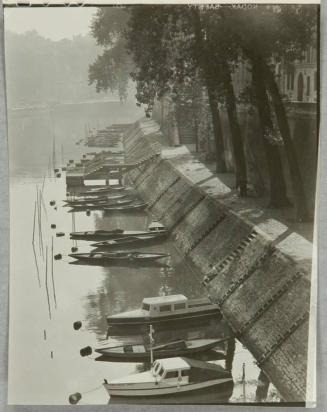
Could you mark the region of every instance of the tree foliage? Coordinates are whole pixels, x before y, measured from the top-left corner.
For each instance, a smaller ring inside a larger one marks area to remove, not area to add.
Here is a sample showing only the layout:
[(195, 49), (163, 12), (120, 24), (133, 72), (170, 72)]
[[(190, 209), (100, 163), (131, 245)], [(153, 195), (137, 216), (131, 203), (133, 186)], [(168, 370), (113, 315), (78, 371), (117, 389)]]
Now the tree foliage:
[(97, 92), (104, 91), (118, 91), (121, 100), (125, 101), (127, 97), (127, 93), (129, 78), (129, 74), (133, 66), (133, 61), (126, 48), (126, 42), (124, 33), (129, 16), (128, 9), (123, 7), (106, 7), (99, 8), (91, 23), (91, 31), (92, 35), (96, 40), (97, 44), (103, 48), (103, 53), (98, 55), (97, 59), (89, 66), (89, 84), (95, 84)]

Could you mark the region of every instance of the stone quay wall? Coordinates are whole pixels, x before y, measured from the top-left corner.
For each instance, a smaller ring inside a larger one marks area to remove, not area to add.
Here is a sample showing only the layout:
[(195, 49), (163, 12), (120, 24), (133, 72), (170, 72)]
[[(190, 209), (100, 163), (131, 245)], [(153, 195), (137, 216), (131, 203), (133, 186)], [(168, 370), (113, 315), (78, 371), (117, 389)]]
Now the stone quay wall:
[(170, 148), (162, 145), (163, 138), (158, 124), (152, 120), (139, 120), (125, 134), (124, 143), (127, 162), (148, 158), (148, 162), (141, 162), (139, 167), (128, 172), (127, 177), (144, 200), (148, 201), (150, 212), (167, 226), (178, 247), (187, 259), (196, 267), (201, 285), (205, 287), (210, 298), (220, 306), (222, 313), (238, 339), (248, 348), (261, 368), (276, 387), (286, 402), (305, 402), (307, 394), (307, 367), (312, 251), (312, 244), (275, 219), (252, 219), (257, 210), (238, 208), (239, 200), (223, 182), (192, 156), (185, 147)]

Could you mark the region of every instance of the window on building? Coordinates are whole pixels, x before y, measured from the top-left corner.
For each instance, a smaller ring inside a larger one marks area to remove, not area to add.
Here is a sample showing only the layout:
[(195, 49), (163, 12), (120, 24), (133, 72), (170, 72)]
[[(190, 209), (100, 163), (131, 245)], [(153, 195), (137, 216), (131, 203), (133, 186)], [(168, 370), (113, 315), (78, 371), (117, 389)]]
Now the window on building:
[(307, 76), (307, 91), (306, 89), (307, 93), (306, 93), (308, 97), (310, 94), (310, 76)]
[(317, 91), (317, 71), (315, 71), (314, 74), (314, 90)]
[(287, 89), (290, 90), (294, 90), (294, 68), (289, 68), (287, 74)]

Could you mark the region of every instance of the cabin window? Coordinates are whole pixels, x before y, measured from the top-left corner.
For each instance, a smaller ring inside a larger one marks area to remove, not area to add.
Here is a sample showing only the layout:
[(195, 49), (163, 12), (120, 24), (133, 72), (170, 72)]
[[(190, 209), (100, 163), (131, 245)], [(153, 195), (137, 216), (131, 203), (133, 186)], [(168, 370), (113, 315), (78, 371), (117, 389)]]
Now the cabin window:
[(182, 370), (181, 373), (182, 376), (188, 376), (188, 372), (190, 371), (187, 370)]
[(155, 363), (154, 366), (154, 370), (155, 374), (157, 374), (160, 367), (161, 366), (160, 363)]
[(150, 309), (150, 305), (143, 303), (142, 308), (144, 310), (149, 311)]
[(165, 376), (165, 379), (178, 378), (178, 371), (168, 371)]
[(186, 306), (185, 303), (178, 303), (174, 305), (174, 309), (177, 310), (185, 309)]
[(162, 312), (166, 312), (171, 310), (171, 305), (162, 305), (164, 306), (160, 306), (159, 311)]
[(163, 376), (164, 372), (165, 371), (163, 367), (161, 367), (158, 373), (159, 376)]

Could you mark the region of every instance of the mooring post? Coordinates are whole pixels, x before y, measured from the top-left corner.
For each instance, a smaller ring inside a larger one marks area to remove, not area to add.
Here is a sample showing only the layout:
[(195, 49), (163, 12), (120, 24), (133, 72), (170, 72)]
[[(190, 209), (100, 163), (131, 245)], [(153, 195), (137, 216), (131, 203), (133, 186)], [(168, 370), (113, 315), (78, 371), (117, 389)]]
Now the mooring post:
[(266, 400), (268, 392), (270, 382), (265, 373), (261, 370), (258, 378), (258, 382), (256, 392), (256, 402), (261, 402)]
[(227, 341), (227, 347), (225, 363), (225, 368), (229, 371), (233, 370), (232, 369), (235, 351), (235, 345), (236, 347), (235, 338), (232, 338)]

